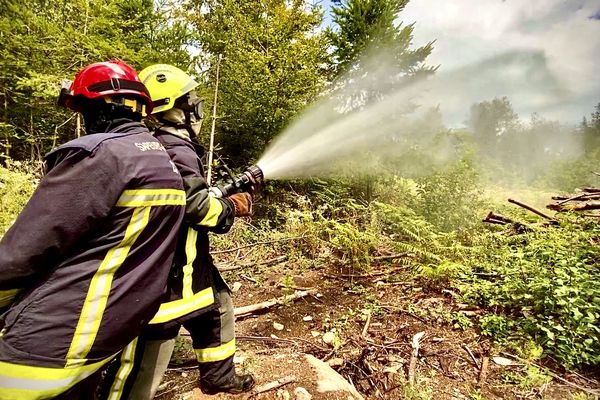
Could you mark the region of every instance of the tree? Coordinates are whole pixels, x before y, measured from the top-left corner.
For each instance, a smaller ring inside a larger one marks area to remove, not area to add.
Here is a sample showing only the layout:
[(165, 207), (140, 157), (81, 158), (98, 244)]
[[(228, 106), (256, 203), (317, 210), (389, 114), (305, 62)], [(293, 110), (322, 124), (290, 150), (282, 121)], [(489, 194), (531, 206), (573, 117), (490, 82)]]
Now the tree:
[(287, 123), (318, 94), (325, 83), (324, 68), (328, 61), (326, 36), (320, 29), (322, 18), (322, 8), (307, 6), (304, 0), (250, 0), (241, 2), (230, 0), (193, 1), (188, 6), (192, 22), (198, 30), (200, 50), (210, 64), (209, 75), (211, 86), (215, 83), (215, 60), (218, 55), (222, 55), (218, 100), (218, 140), (224, 153), (239, 165), (257, 159), (268, 142), (285, 127)]
[(518, 124), (518, 116), (512, 107), (512, 105), (507, 97), (495, 98), (491, 101), (485, 101), (471, 105), (470, 116), (468, 121), (468, 125), (483, 153), (490, 155), (496, 154), (498, 150), (498, 144), (510, 134), (510, 131), (515, 129)]
[(75, 119), (73, 114), (57, 108), (55, 104), (61, 80), (71, 78), (80, 68), (89, 63), (119, 58), (138, 68), (160, 61), (189, 65), (190, 57), (184, 46), (191, 36), (184, 25), (170, 17), (174, 11), (160, 2), (155, 3), (151, 0), (134, 0), (126, 2), (114, 0), (101, 1), (85, 0), (32, 0), (27, 7), (15, 0), (0, 2), (0, 99), (3, 109), (0, 115), (0, 137), (4, 149), (3, 156), (18, 159), (38, 159), (55, 145), (75, 137)]
[(581, 125), (580, 130), (583, 135), (583, 144), (586, 154), (600, 154), (600, 103), (598, 103), (593, 111), (589, 120), (584, 117)]
[[(333, 112), (337, 111), (341, 117), (357, 110), (364, 109), (395, 93), (401, 86), (433, 73), (436, 69), (426, 65), (425, 61), (433, 49), (433, 42), (417, 48), (411, 49), (414, 25), (400, 22), (400, 15), (409, 0), (347, 0), (338, 2), (332, 9), (335, 27), (330, 33), (332, 46), (333, 64), (331, 72), (333, 82)], [(418, 151), (419, 144), (412, 140), (416, 137), (405, 132), (398, 132), (385, 139), (389, 141), (389, 149), (402, 147), (408, 150), (388, 156), (385, 162), (391, 162), (397, 166), (404, 166), (406, 160), (414, 156)], [(373, 186), (378, 177), (365, 175), (361, 172), (352, 184), (354, 193), (363, 193), (362, 198), (367, 202), (372, 200)], [(406, 122), (397, 122), (415, 108), (410, 101), (405, 104), (395, 103), (395, 112), (389, 112), (378, 123), (407, 127)], [(378, 154), (370, 154), (368, 158), (378, 160)], [(373, 131), (379, 130), (375, 125)]]
[[(366, 71), (371, 73), (382, 66), (386, 67), (386, 89), (391, 90), (395, 84), (403, 84), (412, 78), (425, 76), (434, 72), (436, 68), (426, 66), (425, 61), (433, 49), (433, 41), (415, 49), (411, 48), (413, 37), (414, 24), (406, 25), (399, 21), (399, 16), (409, 0), (347, 0), (332, 8), (334, 22), (337, 29), (330, 34), (333, 50), (334, 62), (333, 73), (342, 86), (346, 83), (361, 77), (364, 81)], [(369, 100), (373, 98), (379, 99), (382, 95), (378, 89), (368, 95)], [(373, 81), (372, 87), (377, 87), (377, 83)], [(374, 74), (376, 79), (382, 78), (378, 75)]]

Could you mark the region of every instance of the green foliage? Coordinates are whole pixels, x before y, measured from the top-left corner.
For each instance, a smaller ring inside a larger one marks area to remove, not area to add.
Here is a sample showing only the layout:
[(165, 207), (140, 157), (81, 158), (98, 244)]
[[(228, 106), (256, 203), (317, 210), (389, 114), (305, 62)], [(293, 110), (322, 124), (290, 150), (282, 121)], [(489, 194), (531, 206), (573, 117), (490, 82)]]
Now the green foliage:
[(325, 84), (325, 69), (328, 64), (327, 40), (320, 27), (322, 20), (322, 9), (318, 6), (307, 7), (305, 1), (264, 0), (240, 1), (220, 0), (189, 1), (191, 21), (199, 32), (201, 49), (209, 56), (211, 85), (215, 84), (216, 58), (219, 54), (223, 56), (220, 67), (218, 138), (225, 154), (239, 164), (244, 164), (257, 159), (269, 141), (303, 108), (312, 101)]
[(469, 160), (464, 159), (456, 162), (453, 166), (428, 176), (418, 179), (421, 199), (417, 206), (420, 213), (437, 228), (443, 231), (463, 230), (475, 227), (479, 222), (478, 214), (483, 206), (481, 198), (481, 191), (478, 180), (478, 173)]
[(557, 190), (571, 193), (577, 188), (587, 186), (598, 186), (600, 182), (600, 178), (591, 172), (598, 172), (598, 160), (600, 160), (600, 146), (596, 146), (595, 148), (588, 150), (586, 157), (576, 158), (571, 158), (557, 161), (548, 168), (546, 173), (539, 177), (537, 184), (543, 187), (555, 188)]
[(21, 210), (25, 205), (33, 192), (37, 184), (37, 180), (32, 171), (16, 162), (10, 164), (9, 168), (0, 167), (0, 203), (2, 206), (0, 209), (0, 237), (6, 232)]
[(449, 261), (445, 260), (438, 264), (431, 264), (420, 267), (419, 272), (419, 276), (424, 285), (432, 288), (441, 289), (448, 286), (450, 282), (459, 277), (459, 275), (465, 271), (465, 266)]
[(330, 33), (334, 52), (336, 77), (354, 70), (360, 72), (368, 61), (364, 56), (365, 50), (375, 52), (380, 56), (385, 56), (389, 57), (398, 74), (411, 76), (420, 73), (431, 73), (435, 69), (424, 66), (424, 62), (432, 50), (432, 42), (416, 49), (410, 49), (413, 36), (413, 24), (405, 25), (397, 22), (398, 15), (406, 6), (409, 0), (348, 0), (337, 6), (333, 7), (333, 21), (338, 28)]
[(596, 244), (600, 233), (600, 229), (595, 222), (577, 221), (564, 221), (560, 227), (537, 231), (513, 237), (490, 236), (483, 238), (470, 257), (470, 267), (484, 278), (473, 279), (461, 285), (466, 299), (500, 310), (506, 319), (490, 317), (482, 321), (482, 328), (485, 332), (506, 337), (508, 328), (515, 334), (531, 337), (549, 353), (569, 367), (581, 365), (596, 365), (600, 363), (600, 289), (591, 283), (600, 279), (600, 270), (597, 262), (600, 252)]
[(359, 270), (368, 270), (370, 265), (370, 259), (369, 255), (376, 247), (378, 243), (378, 237), (371, 232), (367, 231), (362, 231), (350, 223), (341, 223), (333, 221), (328, 221), (325, 225), (325, 230), (328, 240), (341, 255), (342, 260), (346, 260), (355, 268)]
[(75, 120), (70, 113), (55, 106), (61, 80), (72, 79), (77, 71), (87, 64), (119, 57), (137, 68), (159, 61), (175, 63), (185, 67), (190, 64), (190, 57), (184, 47), (191, 37), (184, 25), (172, 17), (173, 7), (166, 5), (164, 1), (138, 0), (125, 2), (114, 0), (103, 1), (87, 0), (34, 0), (25, 4), (15, 0), (10, 0), (0, 3), (0, 105), (0, 140), (4, 149), (4, 156), (16, 159), (39, 159), (54, 146), (75, 137)]
[(492, 314), (488, 314), (481, 317), (479, 321), (480, 326), (481, 334), (492, 337), (497, 341), (501, 343), (505, 343), (506, 339), (511, 335), (514, 327), (514, 322), (501, 315)]

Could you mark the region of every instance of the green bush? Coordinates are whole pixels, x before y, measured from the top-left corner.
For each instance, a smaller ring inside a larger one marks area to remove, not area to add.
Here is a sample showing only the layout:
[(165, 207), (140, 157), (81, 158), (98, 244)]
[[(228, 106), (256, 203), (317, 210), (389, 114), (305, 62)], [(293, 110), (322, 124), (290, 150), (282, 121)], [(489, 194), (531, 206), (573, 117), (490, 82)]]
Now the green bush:
[(478, 174), (469, 161), (462, 159), (443, 171), (421, 178), (417, 181), (419, 185), (420, 202), (416, 206), (416, 212), (422, 215), (439, 230), (446, 232), (469, 229), (473, 229), (479, 222), (481, 210), (484, 204), (481, 199), (481, 192)]
[(0, 236), (2, 236), (8, 229), (27, 202), (34, 190), (37, 184), (37, 180), (34, 176), (33, 173), (19, 163), (15, 162), (7, 168), (0, 167)]
[(600, 364), (600, 287), (596, 284), (600, 279), (600, 250), (597, 245), (600, 235), (600, 227), (597, 223), (572, 219), (555, 228), (550, 228), (510, 237), (495, 236), (482, 240), (469, 259), (470, 265), (476, 274), (472, 280), (461, 285), (466, 299), (496, 309), (505, 316), (507, 320), (491, 317), (482, 321), (482, 332), (507, 336), (507, 329), (512, 328), (514, 333), (533, 338), (543, 349), (568, 367)]

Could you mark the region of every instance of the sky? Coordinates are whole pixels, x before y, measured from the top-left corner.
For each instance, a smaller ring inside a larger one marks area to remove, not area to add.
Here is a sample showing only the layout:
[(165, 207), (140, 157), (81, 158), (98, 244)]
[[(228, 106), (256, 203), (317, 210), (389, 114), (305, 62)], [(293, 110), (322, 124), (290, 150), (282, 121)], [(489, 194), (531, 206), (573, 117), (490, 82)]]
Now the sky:
[[(507, 95), (520, 117), (527, 119), (531, 113), (536, 112), (547, 118), (567, 122), (580, 122), (584, 115), (589, 115), (600, 101), (600, 0), (411, 0), (398, 19), (404, 23), (415, 23), (414, 42), (416, 47), (435, 39), (434, 50), (428, 60), (430, 65), (439, 65), (439, 74), (459, 70), (466, 71), (477, 78), (464, 82), (463, 88), (458, 95), (465, 101), (476, 102)], [(327, 1), (324, 5), (329, 10), (331, 1)]]

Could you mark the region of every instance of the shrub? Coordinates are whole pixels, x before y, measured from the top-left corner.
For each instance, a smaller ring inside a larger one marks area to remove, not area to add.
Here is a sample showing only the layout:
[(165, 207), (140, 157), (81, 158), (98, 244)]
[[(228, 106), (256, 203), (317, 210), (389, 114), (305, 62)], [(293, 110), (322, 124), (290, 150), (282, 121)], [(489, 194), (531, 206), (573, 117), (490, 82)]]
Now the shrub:
[(0, 236), (2, 236), (8, 229), (27, 202), (36, 187), (37, 181), (34, 176), (33, 173), (19, 163), (13, 163), (8, 168), (0, 167)]
[(477, 275), (469, 282), (461, 286), (467, 299), (496, 309), (506, 317), (506, 321), (492, 316), (482, 321), (482, 332), (498, 332), (505, 337), (510, 327), (518, 334), (531, 337), (549, 353), (568, 367), (600, 364), (600, 288), (596, 283), (600, 278), (600, 267), (598, 263), (600, 252), (597, 243), (600, 237), (600, 226), (595, 222), (577, 221), (565, 221), (560, 226), (511, 237), (490, 237), (474, 250), (469, 262)]
[(460, 160), (446, 170), (421, 178), (417, 181), (419, 185), (420, 202), (416, 206), (416, 212), (422, 215), (439, 230), (447, 232), (474, 228), (479, 222), (479, 213), (484, 204), (481, 200), (481, 191), (478, 185), (478, 175), (476, 171), (468, 160)]

